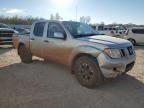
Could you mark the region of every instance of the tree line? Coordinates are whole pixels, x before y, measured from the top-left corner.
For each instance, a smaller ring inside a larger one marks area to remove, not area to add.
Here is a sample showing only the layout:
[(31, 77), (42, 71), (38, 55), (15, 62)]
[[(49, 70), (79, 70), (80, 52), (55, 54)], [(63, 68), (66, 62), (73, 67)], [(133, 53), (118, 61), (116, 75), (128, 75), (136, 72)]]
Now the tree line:
[(10, 24), (23, 25), (30, 25), (35, 21), (43, 19), (44, 18), (36, 17), (27, 16), (25, 17), (21, 17), (16, 15), (16, 16), (9, 17), (7, 16), (0, 16), (0, 23)]
[[(21, 17), (17, 15), (15, 16), (10, 16), (12, 17), (6, 16), (0, 16), (0, 23), (10, 24), (14, 25), (12, 24), (17, 25), (30, 25), (35, 21), (39, 20), (43, 20), (45, 18), (37, 17), (28, 16), (24, 17)], [(105, 25), (105, 24), (104, 22), (92, 24), (90, 24), (91, 18), (90, 16), (81, 16), (79, 20), (81, 22), (86, 23), (92, 25)], [(111, 24), (108, 25), (111, 26), (119, 26), (134, 27), (144, 27), (144, 25), (138, 25), (130, 23), (126, 24), (118, 24), (115, 22)], [(63, 17), (60, 16), (59, 13), (55, 13), (57, 14), (51, 14), (49, 19), (52, 20), (63, 20)]]
[[(19, 25), (30, 25), (35, 21), (39, 20), (43, 20), (45, 18), (37, 17), (28, 16), (22, 17), (17, 15), (15, 16), (10, 16), (12, 17), (8, 16), (0, 16), (0, 23), (10, 24)], [(57, 14), (51, 14), (49, 19), (52, 20), (63, 20), (63, 18), (58, 14), (60, 13), (55, 13)]]

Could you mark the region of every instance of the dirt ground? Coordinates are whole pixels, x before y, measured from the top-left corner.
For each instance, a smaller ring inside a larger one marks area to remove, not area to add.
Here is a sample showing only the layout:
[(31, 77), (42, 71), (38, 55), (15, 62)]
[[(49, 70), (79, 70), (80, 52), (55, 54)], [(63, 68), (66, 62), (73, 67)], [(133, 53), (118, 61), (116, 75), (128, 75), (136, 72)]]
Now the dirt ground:
[(80, 85), (75, 78), (65, 66), (58, 64), (50, 62), (45, 62), (37, 58), (35, 58), (34, 62), (30, 64), (25, 64), (21, 63), (19, 58), (15, 49), (4, 47), (6, 48), (0, 48), (0, 108), (144, 108), (144, 46), (138, 46), (134, 49), (136, 49), (137, 57), (136, 63), (134, 69), (124, 76), (119, 77), (113, 80), (109, 80), (105, 82), (102, 86), (94, 89), (88, 89)]

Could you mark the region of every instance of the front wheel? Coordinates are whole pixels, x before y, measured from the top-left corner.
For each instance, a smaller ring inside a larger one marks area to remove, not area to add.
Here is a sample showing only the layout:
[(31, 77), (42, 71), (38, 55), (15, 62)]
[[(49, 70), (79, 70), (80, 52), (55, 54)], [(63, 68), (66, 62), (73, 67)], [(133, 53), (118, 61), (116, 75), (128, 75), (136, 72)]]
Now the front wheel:
[(100, 70), (99, 66), (96, 60), (94, 60), (96, 59), (91, 57), (85, 56), (78, 58), (75, 63), (74, 65), (74, 69), (75, 75), (77, 79), (80, 83), (82, 85), (89, 88), (92, 88), (99, 85), (103, 82), (103, 77)]
[(30, 51), (24, 46), (26, 45), (20, 45), (19, 49), (18, 47), (18, 51), (21, 61), (24, 63), (28, 63), (32, 62), (32, 55)]

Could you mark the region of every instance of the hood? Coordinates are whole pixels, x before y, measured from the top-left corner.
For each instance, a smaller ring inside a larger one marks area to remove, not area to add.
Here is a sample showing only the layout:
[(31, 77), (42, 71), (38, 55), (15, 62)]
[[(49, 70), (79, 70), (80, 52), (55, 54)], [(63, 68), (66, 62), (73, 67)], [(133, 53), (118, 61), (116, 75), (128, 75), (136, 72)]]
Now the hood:
[(6, 31), (11, 32), (15, 33), (15, 30), (8, 28), (0, 28), (0, 32), (8, 32)]
[(110, 48), (125, 48), (132, 45), (128, 40), (126, 40), (114, 37), (103, 35), (95, 35), (97, 36), (92, 36), (88, 37), (78, 38), (82, 41), (84, 41), (91, 42), (96, 44), (100, 44), (106, 46)]

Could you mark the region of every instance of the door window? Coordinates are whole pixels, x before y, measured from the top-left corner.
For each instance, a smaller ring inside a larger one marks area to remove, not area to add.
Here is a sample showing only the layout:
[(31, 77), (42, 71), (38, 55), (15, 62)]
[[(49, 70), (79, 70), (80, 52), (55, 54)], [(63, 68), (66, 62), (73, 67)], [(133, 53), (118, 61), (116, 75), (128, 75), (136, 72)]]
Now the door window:
[(144, 29), (132, 29), (132, 32), (136, 34), (144, 34)]
[(104, 29), (104, 27), (102, 26), (98, 26), (98, 31), (103, 31)]
[(39, 22), (35, 24), (34, 31), (33, 33), (35, 36), (42, 37), (44, 32), (45, 22)]
[(52, 22), (50, 22), (48, 26), (47, 37), (51, 38), (64, 39), (66, 35), (65, 31), (64, 30), (60, 24)]

